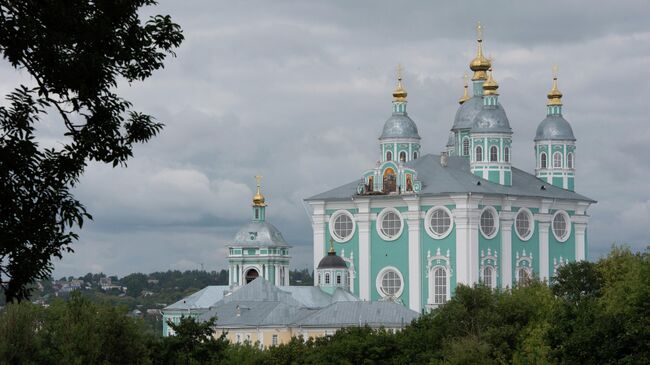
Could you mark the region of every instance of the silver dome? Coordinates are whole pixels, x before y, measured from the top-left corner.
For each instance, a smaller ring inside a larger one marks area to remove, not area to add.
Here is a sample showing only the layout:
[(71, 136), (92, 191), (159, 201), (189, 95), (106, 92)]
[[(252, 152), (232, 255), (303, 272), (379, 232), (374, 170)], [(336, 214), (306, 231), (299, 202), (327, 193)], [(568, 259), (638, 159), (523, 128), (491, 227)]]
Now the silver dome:
[(512, 133), (507, 116), (503, 107), (499, 104), (495, 106), (487, 106), (482, 108), (475, 118), (470, 132), (475, 133), (490, 133), (494, 132), (499, 133)]
[(247, 224), (240, 229), (235, 236), (233, 244), (237, 246), (288, 246), (281, 233), (275, 226), (267, 222), (255, 222), (255, 221)]
[(575, 141), (576, 139), (573, 133), (572, 128), (568, 122), (560, 115), (549, 115), (539, 124), (534, 141), (545, 140), (566, 140)]
[(420, 139), (417, 127), (414, 121), (405, 113), (393, 113), (393, 115), (385, 122), (380, 139), (397, 138), (411, 138)]
[(475, 116), (481, 111), (483, 105), (483, 101), (481, 96), (473, 96), (462, 104), (460, 106), (457, 111), (452, 128), (452, 131), (463, 129), (469, 129), (472, 127)]

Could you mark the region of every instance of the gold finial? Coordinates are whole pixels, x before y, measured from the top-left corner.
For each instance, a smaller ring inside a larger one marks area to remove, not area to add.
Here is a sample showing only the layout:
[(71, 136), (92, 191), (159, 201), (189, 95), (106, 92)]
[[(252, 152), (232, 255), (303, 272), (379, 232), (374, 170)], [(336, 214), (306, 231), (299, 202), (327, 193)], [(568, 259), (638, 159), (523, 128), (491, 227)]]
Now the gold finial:
[(552, 69), (553, 77), (553, 82), (551, 91), (547, 95), (548, 100), (547, 105), (550, 106), (554, 105), (558, 106), (562, 105), (562, 99), (561, 101), (563, 95), (558, 88), (557, 84), (558, 74), (559, 69), (557, 65), (554, 65)]
[(402, 78), (403, 68), (401, 64), (398, 64), (397, 69), (397, 80), (398, 80), (396, 88), (393, 93), (394, 99), (396, 101), (405, 101), (407, 96), (407, 93), (402, 84)]
[(266, 206), (264, 197), (261, 193), (260, 187), (261, 187), (260, 181), (261, 181), (262, 176), (260, 175), (256, 175), (257, 189), (256, 193), (253, 198), (253, 205), (256, 206), (262, 207)]
[(479, 21), (476, 28), (477, 32), (477, 55), (470, 63), (470, 69), (475, 72), (471, 80), (486, 80), (487, 77), (486, 72), (491, 66), (491, 62), (483, 56), (482, 43), (483, 27)]
[(334, 246), (334, 241), (331, 237), (329, 241), (330, 242), (330, 246), (329, 253), (331, 254), (335, 254), (336, 252)]
[(463, 77), (464, 81), (464, 92), (463, 96), (459, 99), (459, 104), (463, 104), (466, 101), (470, 99), (470, 97), (468, 93), (468, 76), (466, 72)]
[(490, 68), (487, 75), (487, 79), (483, 84), (483, 95), (498, 95), (497, 88), (498, 90), (498, 84), (493, 78), (493, 73), (491, 68)]

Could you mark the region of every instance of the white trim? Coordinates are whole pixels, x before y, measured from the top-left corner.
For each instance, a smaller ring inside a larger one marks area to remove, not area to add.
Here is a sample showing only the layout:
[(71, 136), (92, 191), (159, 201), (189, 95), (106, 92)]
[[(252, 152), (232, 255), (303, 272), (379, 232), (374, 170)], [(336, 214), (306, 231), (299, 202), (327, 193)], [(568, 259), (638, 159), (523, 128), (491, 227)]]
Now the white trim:
[[(514, 230), (518, 238), (523, 241), (527, 241), (530, 240), (534, 233), (534, 225), (535, 227), (534, 221), (535, 223), (534, 217), (532, 213), (528, 208), (523, 207), (519, 209), (519, 210), (515, 216), (514, 221)], [(528, 236), (521, 236), (517, 228), (517, 217), (522, 213), (526, 214), (529, 220), (529, 231), (527, 235)]]
[(405, 285), (404, 279), (402, 274), (396, 267), (392, 266), (387, 266), (382, 268), (378, 274), (376, 278), (376, 289), (382, 298), (387, 298), (388, 296), (381, 290), (382, 286), (382, 282), (383, 276), (386, 272), (390, 271), (394, 271), (399, 276), (401, 284), (400, 287), (396, 293), (389, 297), (398, 298), (402, 295)]
[[(515, 257), (516, 261), (515, 270), (515, 282), (518, 286), (520, 283), (519, 271), (522, 269), (527, 273), (528, 279), (533, 279), (534, 270), (533, 267), (533, 256), (531, 251), (527, 254), (525, 249), (523, 249), (522, 253), (517, 252)], [(526, 265), (522, 265), (525, 261)]]
[[(397, 239), (402, 235), (404, 228), (404, 220), (401, 213), (395, 208), (387, 207), (378, 214), (375, 226), (376, 226), (376, 230), (378, 234), (383, 240), (388, 241), (393, 241)], [(400, 221), (400, 228), (397, 234), (392, 237), (388, 236), (382, 231), (383, 221), (384, 216), (390, 212), (396, 214)]]
[(445, 303), (434, 303), (435, 286), (435, 279), (432, 273), (439, 268), (443, 269), (446, 274), (446, 283), (445, 302), (451, 300), (451, 282), (452, 270), (450, 260), (450, 250), (447, 249), (446, 256), (441, 254), (440, 246), (438, 247), (435, 256), (431, 256), (431, 251), (427, 251), (427, 267), (426, 276), (428, 280), (428, 291), (427, 306), (430, 308), (434, 308)]
[[(347, 210), (336, 210), (331, 216), (329, 220), (329, 229), (330, 237), (334, 239), (337, 243), (344, 243), (349, 241), (354, 235), (356, 231), (356, 221), (352, 213)], [(343, 238), (339, 238), (337, 234), (335, 234), (334, 229), (334, 224), (336, 219), (342, 215), (347, 215), (351, 219), (352, 223), (352, 231), (348, 236)]]
[[(492, 239), (493, 238), (498, 234), (499, 230), (499, 215), (495, 208), (492, 206), (485, 206), (481, 211), (479, 215), (478, 223), (479, 227), (479, 230), (484, 237), (484, 238), (488, 239)], [(491, 211), (494, 221), (494, 231), (491, 235), (487, 235), (483, 230), (483, 228), (481, 222), (481, 218), (483, 214), (487, 210)]]
[[(488, 285), (490, 288), (495, 289), (497, 288), (498, 268), (499, 263), (497, 250), (492, 251), (490, 247), (487, 250), (487, 254), (486, 256), (485, 251), (481, 250), (481, 264), (479, 268), (479, 274), (481, 282)], [(490, 268), (492, 271), (492, 277), (490, 283), (485, 283), (484, 278), (484, 272), (485, 268)], [(486, 263), (491, 260), (492, 264)]]
[[(453, 229), (454, 225), (454, 220), (452, 212), (445, 206), (439, 205), (440, 206), (435, 206), (431, 208), (426, 212), (425, 219), (425, 230), (429, 236), (435, 239), (444, 239), (450, 234)], [(450, 219), (450, 224), (448, 228), (445, 232), (441, 234), (437, 234), (436, 232), (432, 230), (430, 221), (432, 216), (434, 212), (439, 210), (442, 210), (446, 212)]]
[[(566, 242), (569, 238), (571, 234), (571, 219), (569, 215), (566, 211), (562, 210), (557, 210), (553, 215), (551, 219), (550, 227), (553, 234), (553, 235), (557, 241), (562, 242)], [(558, 215), (563, 215), (564, 217), (565, 222), (566, 226), (566, 231), (564, 236), (562, 237), (558, 237), (555, 230), (554, 226), (554, 222), (555, 218)]]

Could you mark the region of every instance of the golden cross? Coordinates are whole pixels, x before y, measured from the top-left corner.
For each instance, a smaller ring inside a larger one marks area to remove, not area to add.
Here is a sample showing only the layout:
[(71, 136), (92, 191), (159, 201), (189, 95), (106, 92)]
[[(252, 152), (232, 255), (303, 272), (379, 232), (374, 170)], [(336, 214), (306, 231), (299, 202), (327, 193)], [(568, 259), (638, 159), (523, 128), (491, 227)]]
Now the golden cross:
[(330, 238), (330, 252), (334, 252), (334, 242), (333, 238)]
[(557, 79), (558, 75), (559, 69), (558, 65), (553, 65), (552, 70), (554, 80), (555, 79)]
[(403, 68), (401, 64), (398, 64), (397, 69), (397, 76), (398, 80), (402, 80), (402, 78)]
[(476, 29), (477, 33), (477, 39), (478, 41), (482, 41), (482, 38), (483, 28), (479, 20), (477, 23)]
[(262, 176), (260, 175), (255, 175), (256, 183), (257, 181), (257, 185), (258, 189), (260, 187), (260, 183)]
[(464, 82), (464, 86), (467, 87), (468, 85), (468, 74), (466, 73), (464, 73), (463, 78)]

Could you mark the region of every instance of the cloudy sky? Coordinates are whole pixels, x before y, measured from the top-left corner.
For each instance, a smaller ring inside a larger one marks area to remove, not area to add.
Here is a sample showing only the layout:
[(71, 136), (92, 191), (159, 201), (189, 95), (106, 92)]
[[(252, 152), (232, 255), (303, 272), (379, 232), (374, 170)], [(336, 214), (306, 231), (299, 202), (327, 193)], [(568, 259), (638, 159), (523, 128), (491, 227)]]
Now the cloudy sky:
[[(149, 12), (169, 14), (183, 27), (186, 39), (175, 58), (167, 60), (165, 68), (143, 83), (120, 86), (120, 92), (140, 110), (154, 115), (167, 126), (156, 140), (138, 147), (127, 169), (91, 164), (76, 192), (96, 219), (85, 226), (74, 253), (55, 263), (55, 277), (101, 271), (117, 275), (172, 269), (225, 269), (225, 244), (249, 218), (255, 174), (263, 175), (263, 189), (269, 203), (268, 217), (294, 246), (292, 266), (302, 268), (311, 264), (311, 227), (301, 199), (356, 179), (378, 158), (377, 138), (389, 113), (396, 64), (404, 64), (410, 114), (419, 127), (424, 152), (439, 153), (444, 147), (462, 91), (462, 78), (475, 51), (475, 24), (478, 19), (484, 24), (485, 52), (494, 58), (494, 74), (500, 85), (501, 99), (514, 130), (513, 165), (533, 172), (532, 141), (537, 124), (545, 117), (545, 96), (550, 87), (552, 64), (559, 64), (565, 114), (578, 138), (577, 191), (598, 201), (590, 210), (589, 253), (591, 260), (606, 252), (612, 243), (626, 243), (639, 250), (650, 243), (650, 132), (647, 101), (650, 60), (650, 6), (647, 1), (555, 2), (489, 1), (436, 3), (423, 1), (399, 5), (394, 1), (287, 2), (283, 1), (163, 1)], [(4, 64), (0, 65), (0, 92), (4, 94), (27, 77)], [(56, 122), (43, 122), (41, 139), (54, 143), (61, 139)]]

